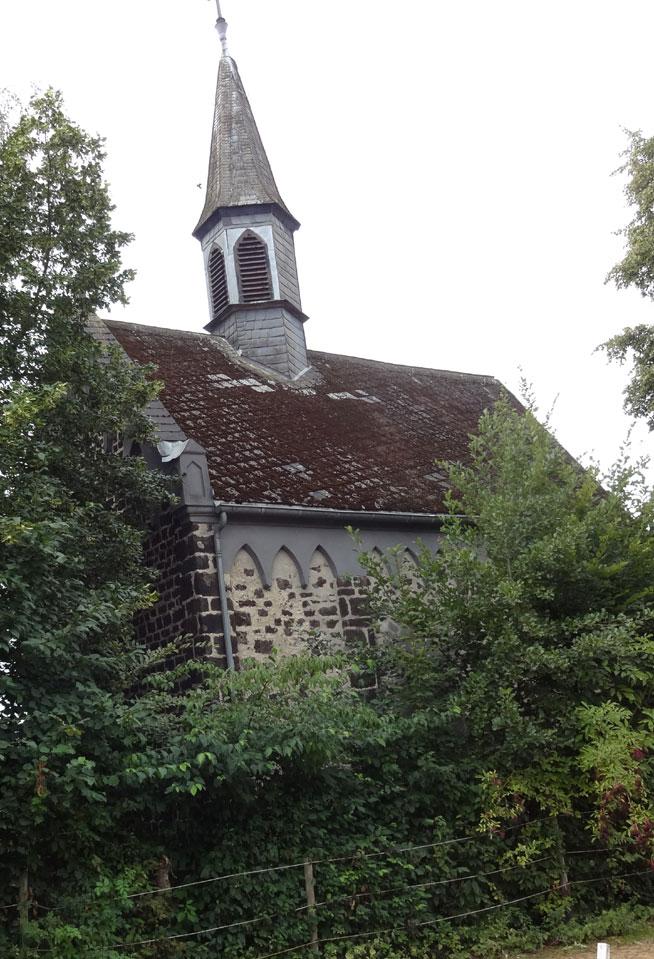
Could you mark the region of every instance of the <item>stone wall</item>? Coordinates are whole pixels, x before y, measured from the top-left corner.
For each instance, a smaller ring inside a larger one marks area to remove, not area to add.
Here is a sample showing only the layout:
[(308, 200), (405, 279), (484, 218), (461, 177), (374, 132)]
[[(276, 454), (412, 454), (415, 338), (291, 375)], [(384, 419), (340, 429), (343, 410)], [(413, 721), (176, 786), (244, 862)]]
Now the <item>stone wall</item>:
[(155, 588), (159, 597), (154, 606), (138, 614), (136, 622), (139, 638), (151, 648), (178, 641), (182, 636), (192, 636), (196, 656), (203, 653), (215, 657), (224, 657), (224, 648), (212, 526), (206, 523), (194, 523), (184, 516), (182, 511), (172, 511), (161, 515), (145, 544), (145, 563), (158, 574), (155, 580)]
[[(260, 559), (251, 546), (246, 544), (236, 551), (226, 576), (227, 597), (232, 629), (232, 643), (237, 667), (251, 660), (263, 660), (275, 652), (285, 656), (307, 651), (324, 652), (371, 641), (373, 636), (367, 590), (368, 581), (364, 575), (338, 576), (331, 556), (323, 545), (313, 546), (300, 563), (289, 545), (280, 546), (266, 558)], [(145, 562), (158, 571), (156, 586), (159, 598), (154, 607), (139, 614), (137, 624), (140, 637), (150, 648), (170, 643), (186, 636), (192, 637), (195, 655), (209, 655), (224, 662), (224, 646), (212, 522), (192, 522), (183, 508), (162, 515), (146, 541)], [(394, 559), (408, 576), (415, 570), (415, 558), (408, 549), (401, 549)], [(381, 634), (395, 635), (391, 624), (381, 624)]]
[(235, 638), (241, 660), (249, 658), (259, 659), (268, 656), (274, 649), (283, 655), (293, 655), (309, 649), (323, 649), (343, 643), (343, 631), (339, 612), (337, 580), (326, 556), (321, 550), (316, 550), (311, 560), (308, 581), (304, 584), (297, 562), (288, 550), (281, 548), (274, 560), (271, 585), (265, 587), (256, 557), (244, 547), (236, 556), (228, 580), (228, 589), (234, 612)]
[(228, 591), (234, 627), (234, 642), (241, 661), (266, 658), (274, 651), (282, 655), (294, 655), (308, 651), (322, 652), (339, 649), (349, 642), (365, 642), (370, 640), (370, 614), (364, 577), (336, 577), (328, 556), (321, 548), (316, 549), (310, 563), (307, 581), (303, 583), (298, 563), (287, 549), (282, 548), (275, 557), (271, 585), (264, 585), (258, 560), (248, 548), (242, 548), (237, 554), (228, 578)]

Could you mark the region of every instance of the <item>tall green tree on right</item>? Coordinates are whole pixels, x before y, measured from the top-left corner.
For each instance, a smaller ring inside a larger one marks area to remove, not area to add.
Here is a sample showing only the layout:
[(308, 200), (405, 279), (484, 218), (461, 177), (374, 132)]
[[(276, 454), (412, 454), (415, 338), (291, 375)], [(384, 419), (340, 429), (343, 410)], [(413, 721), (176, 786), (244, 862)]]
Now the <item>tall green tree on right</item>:
[[(518, 412), (507, 397), (482, 416), (477, 436), (471, 438), (468, 464), (445, 464), (452, 491), (437, 553), (425, 547), (412, 574), (388, 572), (386, 560), (371, 554), (364, 558), (373, 580), (372, 599), (380, 619), (395, 622), (395, 640), (378, 646), (379, 705), (413, 724), (405, 739), (417, 748), (423, 769), (426, 757), (466, 769), (470, 783), (482, 782), (479, 811), (486, 826), (501, 828), (526, 812), (528, 818), (561, 817), (562, 832), (575, 820), (583, 822), (599, 841), (654, 857), (653, 751), (654, 743), (654, 542), (651, 534), (654, 504), (637, 471), (622, 462), (602, 485), (567, 455), (530, 411)], [(562, 849), (568, 842), (554, 832), (551, 837)]]
[[(628, 175), (624, 193), (634, 214), (631, 221), (620, 231), (626, 240), (626, 252), (622, 260), (613, 267), (607, 278), (619, 288), (635, 287), (644, 296), (654, 300), (654, 137), (646, 138), (638, 131), (629, 133), (630, 142), (625, 154), (625, 162), (619, 171)], [(654, 429), (654, 325), (641, 324), (634, 327), (628, 327), (602, 345), (610, 359), (623, 363), (629, 356), (634, 362), (630, 381), (625, 390), (625, 408), (628, 413), (645, 419), (650, 429)]]

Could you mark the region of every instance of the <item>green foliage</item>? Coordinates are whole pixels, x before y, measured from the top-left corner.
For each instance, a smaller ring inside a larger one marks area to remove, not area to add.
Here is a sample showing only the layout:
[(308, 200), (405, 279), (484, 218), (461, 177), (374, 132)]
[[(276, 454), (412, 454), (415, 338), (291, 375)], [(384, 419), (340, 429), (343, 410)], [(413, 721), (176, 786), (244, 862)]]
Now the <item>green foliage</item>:
[(110, 229), (111, 206), (101, 177), (102, 145), (66, 120), (59, 95), (51, 93), (35, 98), (15, 123), (4, 123), (0, 140), (0, 383), (0, 856), (6, 894), (15, 899), (18, 876), (46, 871), (54, 881), (59, 869), (92, 855), (99, 836), (114, 823), (110, 798), (125, 745), (120, 728), (125, 688), (141, 658), (133, 646), (133, 613), (153, 601), (149, 574), (142, 568), (141, 545), (147, 518), (167, 496), (162, 482), (139, 461), (105, 449), (103, 436), (124, 435), (145, 440), (149, 429), (141, 411), (157, 388), (116, 353), (103, 353), (84, 329), (90, 311), (121, 298), (128, 274), (120, 270), (120, 249), (128, 238)]
[[(368, 558), (378, 614), (396, 620), (395, 639), (353, 654), (273, 660), (233, 674), (205, 661), (171, 664), (172, 648), (142, 661), (141, 696), (112, 710), (114, 754), (94, 767), (112, 771), (88, 827), (86, 848), (75, 865), (61, 852), (54, 870), (43, 862), (34, 875), (33, 949), (51, 949), (56, 959), (71, 955), (161, 957), (252, 959), (310, 941), (312, 927), (304, 892), (303, 861), (316, 860), (317, 930), (326, 956), (374, 959), (493, 956), (556, 939), (568, 941), (611, 904), (613, 929), (634, 919), (632, 903), (649, 901), (652, 694), (650, 628), (652, 565), (648, 500), (622, 467), (604, 491), (550, 440), (534, 418), (503, 403), (483, 418), (468, 466), (449, 467), (456, 487), (438, 554), (423, 550), (416, 575), (406, 576), (399, 564), (391, 577), (374, 557)], [(358, 670), (377, 672), (381, 688), (371, 700), (343, 678)], [(149, 896), (161, 857), (171, 859), (175, 889)], [(103, 841), (110, 834), (126, 837), (114, 846)]]
[(612, 937), (638, 934), (651, 935), (651, 923), (654, 918), (654, 911), (651, 906), (639, 905), (635, 903), (625, 903), (616, 907), (577, 919), (569, 919), (559, 928), (553, 930), (551, 938), (553, 942), (564, 944), (592, 943)]
[[(625, 152), (625, 163), (617, 172), (628, 175), (625, 190), (626, 199), (634, 214), (633, 219), (621, 232), (626, 242), (626, 255), (610, 272), (607, 279), (614, 282), (618, 288), (636, 287), (644, 297), (654, 298), (654, 138), (645, 138), (640, 131), (629, 132), (630, 145)], [(645, 418), (650, 429), (654, 429), (654, 331), (651, 326), (642, 324), (632, 328), (627, 328), (602, 345), (610, 359), (622, 363), (631, 357), (633, 368), (630, 381), (625, 390), (625, 409), (632, 415)]]
[(645, 296), (654, 298), (654, 138), (645, 138), (641, 131), (627, 131), (630, 142), (624, 153), (625, 162), (616, 172), (627, 175), (625, 194), (629, 206), (633, 209), (634, 215), (632, 220), (621, 232), (626, 239), (627, 249), (625, 256), (610, 272), (608, 278), (614, 281), (619, 288), (634, 286)]
[[(318, 894), (317, 931), (328, 957), (501, 956), (504, 951), (577, 935), (586, 920), (612, 904), (625, 926), (634, 917), (630, 904), (649, 896), (652, 685), (650, 626), (652, 567), (649, 501), (624, 466), (616, 471), (607, 490), (578, 468), (535, 421), (504, 402), (483, 418), (468, 466), (448, 466), (455, 489), (438, 554), (423, 550), (416, 574), (407, 577), (398, 563), (390, 576), (383, 562), (369, 556), (373, 599), (380, 617), (394, 617), (395, 636), (363, 651), (357, 665), (349, 654), (271, 661), (232, 675), (209, 663), (192, 663), (148, 675), (143, 695), (119, 718), (119, 737), (140, 740), (124, 754), (114, 822), (132, 830), (133, 893), (163, 853), (172, 860), (179, 884), (233, 874), (232, 878), (164, 893), (159, 915), (127, 898), (102, 934), (94, 910), (82, 912), (71, 896), (60, 921), (78, 936), (77, 945), (162, 939), (138, 948), (140, 954), (210, 957), (218, 947), (226, 959), (252, 959), (309, 941), (312, 927), (304, 895), (302, 862), (314, 859)], [(381, 683), (376, 698), (367, 699), (342, 677), (355, 670), (375, 671)], [(42, 920), (39, 932), (51, 943), (54, 930)], [(112, 868), (126, 870), (125, 847)], [(294, 867), (260, 873), (260, 868), (274, 864)]]
[(650, 430), (654, 428), (654, 329), (650, 326), (642, 324), (625, 330), (602, 345), (610, 360), (623, 364), (629, 357), (633, 363), (631, 378), (624, 391), (625, 399), (625, 410), (631, 415), (645, 419)]
[(131, 237), (111, 228), (112, 207), (102, 175), (103, 147), (101, 139), (89, 136), (66, 117), (60, 95), (52, 91), (34, 99), (13, 124), (0, 125), (0, 219), (4, 225), (0, 244), (0, 369), (2, 377), (57, 380), (66, 381), (81, 330), (88, 317), (98, 309), (125, 300), (124, 284), (133, 274), (121, 268), (121, 250)]
[[(652, 814), (645, 785), (650, 775), (651, 711), (654, 702), (653, 645), (650, 637), (654, 556), (651, 534), (652, 504), (623, 465), (611, 476), (606, 490), (572, 461), (529, 412), (520, 414), (505, 400), (482, 417), (478, 436), (470, 441), (471, 464), (448, 467), (454, 490), (438, 553), (423, 549), (417, 571), (419, 586), (409, 577), (388, 575), (381, 560), (369, 556), (367, 563), (375, 582), (374, 598), (379, 617), (390, 617), (404, 629), (400, 642), (381, 644), (377, 669), (388, 677), (385, 701), (434, 734), (423, 745), (451, 758), (464, 755), (482, 785), (486, 810), (483, 822), (491, 827), (519, 815), (596, 814), (602, 821), (601, 837), (624, 841), (627, 830)], [(602, 802), (614, 788), (625, 803), (602, 816)]]

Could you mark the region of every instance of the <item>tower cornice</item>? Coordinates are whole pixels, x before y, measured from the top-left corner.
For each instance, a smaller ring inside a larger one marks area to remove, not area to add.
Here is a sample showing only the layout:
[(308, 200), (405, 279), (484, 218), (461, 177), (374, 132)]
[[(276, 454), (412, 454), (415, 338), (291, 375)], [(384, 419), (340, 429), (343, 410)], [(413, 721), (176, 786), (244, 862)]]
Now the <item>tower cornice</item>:
[(287, 208), (276, 203), (269, 203), (265, 204), (258, 203), (236, 206), (226, 206), (218, 207), (205, 219), (200, 221), (194, 230), (192, 236), (201, 241), (221, 220), (225, 220), (235, 213), (246, 216), (250, 214), (261, 213), (275, 213), (280, 220), (293, 232), (297, 231), (302, 224), (289, 212)]
[[(235, 314), (252, 312), (253, 308), (253, 304), (233, 303), (229, 303), (221, 313), (214, 317), (204, 328), (207, 332), (213, 332), (219, 329), (229, 317)], [(268, 302), (260, 305), (266, 309), (281, 308), (295, 318), (301, 323), (305, 323), (309, 317), (289, 301), (285, 299), (266, 301)]]

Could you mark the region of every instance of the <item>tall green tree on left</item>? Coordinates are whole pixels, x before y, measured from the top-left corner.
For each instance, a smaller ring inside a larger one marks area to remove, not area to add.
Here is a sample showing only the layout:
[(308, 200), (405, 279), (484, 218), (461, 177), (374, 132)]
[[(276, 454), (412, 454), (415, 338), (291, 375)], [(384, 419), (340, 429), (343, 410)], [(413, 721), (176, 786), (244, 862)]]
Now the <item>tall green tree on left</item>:
[(158, 390), (150, 375), (97, 344), (85, 326), (95, 311), (125, 300), (125, 285), (132, 273), (122, 267), (121, 253), (131, 236), (112, 228), (112, 205), (103, 175), (103, 141), (84, 132), (66, 116), (60, 94), (48, 91), (11, 115), (0, 107), (0, 395), (0, 903), (43, 893), (44, 882), (53, 882), (64, 864), (70, 881), (72, 862), (85, 869), (105, 830), (110, 830), (113, 805), (106, 800), (116, 781), (120, 755), (135, 743), (125, 743), (126, 690), (141, 655), (133, 637), (133, 614), (153, 601), (150, 572), (141, 565), (142, 539), (150, 516), (168, 496), (163, 479), (147, 469), (141, 458), (125, 456), (107, 437), (149, 438), (149, 427), (142, 410)]

